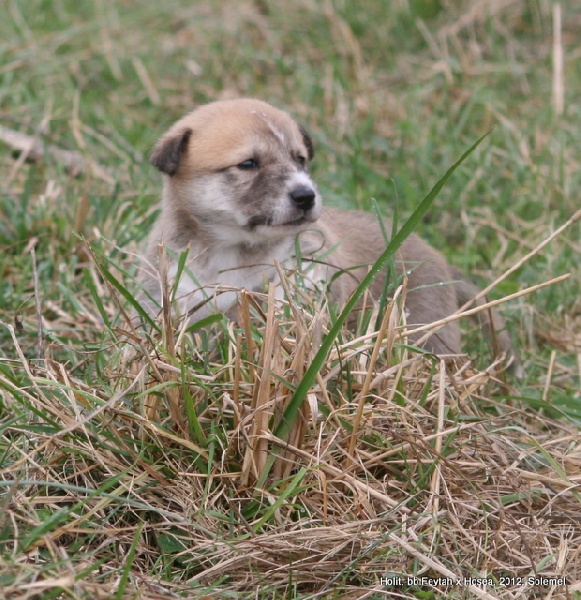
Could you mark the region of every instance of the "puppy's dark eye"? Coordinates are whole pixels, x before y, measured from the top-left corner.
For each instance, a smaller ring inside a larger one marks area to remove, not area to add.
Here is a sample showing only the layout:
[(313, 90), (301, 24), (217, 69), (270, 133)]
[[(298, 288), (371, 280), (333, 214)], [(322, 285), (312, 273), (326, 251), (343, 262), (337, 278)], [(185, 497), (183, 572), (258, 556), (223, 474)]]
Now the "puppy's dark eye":
[(242, 161), (244, 162), (238, 164), (237, 167), (242, 170), (250, 170), (255, 169), (259, 167), (259, 164), (257, 160), (253, 159), (249, 159), (245, 161)]
[(307, 160), (304, 156), (300, 155), (298, 155), (297, 158), (298, 163), (303, 167), (306, 166), (307, 162)]

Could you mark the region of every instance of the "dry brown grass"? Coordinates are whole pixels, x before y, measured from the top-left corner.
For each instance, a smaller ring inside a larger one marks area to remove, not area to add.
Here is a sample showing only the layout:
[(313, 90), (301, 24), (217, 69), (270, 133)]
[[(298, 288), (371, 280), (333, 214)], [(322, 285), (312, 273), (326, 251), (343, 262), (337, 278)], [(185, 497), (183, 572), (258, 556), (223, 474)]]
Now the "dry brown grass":
[[(540, 588), (525, 583), (534, 574), (575, 579), (580, 567), (579, 496), (581, 437), (575, 426), (526, 409), (517, 398), (494, 400), (493, 390), (509, 389), (498, 377), (501, 364), (495, 361), (485, 370), (419, 355), (400, 345), (397, 303), (391, 303), (379, 332), (344, 333), (325, 363), (285, 441), (273, 434), (296, 385), (310, 363), (331, 318), (324, 307), (294, 291), (298, 300), (282, 308), (271, 299), (265, 312), (255, 297), (242, 296), (238, 330), (232, 323), (203, 355), (195, 351), (205, 345), (199, 334), (147, 339), (128, 329), (131, 350), (119, 349), (124, 361), (110, 366), (116, 392), (109, 397), (81, 383), (64, 363), (49, 360), (37, 366), (26, 361), (30, 385), (19, 389), (33, 413), (42, 414), (55, 426), (49, 431), (37, 429), (11, 469), (15, 478), (1, 517), (16, 531), (30, 531), (14, 550), (21, 578), (5, 587), (6, 598), (25, 598), (63, 588), (78, 589), (81, 597), (114, 598), (123, 566), (130, 556), (130, 588), (139, 588), (140, 598), (171, 598), (185, 592), (218, 597), (260, 589), (324, 598), (341, 588), (341, 597), (415, 597), (421, 586), (383, 586), (381, 577), (495, 578), (495, 585), (433, 585), (433, 590), (450, 598), (533, 598)], [(161, 581), (155, 567), (165, 560), (172, 564), (172, 581)], [(45, 551), (54, 558), (49, 577), (41, 571)], [(565, 598), (562, 587), (543, 587), (550, 598)], [(44, 506), (63, 520), (39, 521)], [(203, 375), (196, 364), (211, 357)], [(513, 585), (499, 583), (502, 577), (513, 578)], [(277, 455), (270, 471), (266, 461)], [(95, 572), (90, 568), (108, 556)], [(78, 547), (75, 558), (66, 549)]]

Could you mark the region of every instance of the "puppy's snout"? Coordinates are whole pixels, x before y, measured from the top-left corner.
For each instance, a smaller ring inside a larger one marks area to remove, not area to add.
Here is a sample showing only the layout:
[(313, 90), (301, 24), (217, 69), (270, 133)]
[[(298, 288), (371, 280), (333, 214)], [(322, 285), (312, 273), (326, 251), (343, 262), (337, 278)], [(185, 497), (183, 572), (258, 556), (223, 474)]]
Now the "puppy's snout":
[(314, 190), (310, 187), (305, 185), (300, 185), (293, 189), (290, 193), (291, 198), (294, 203), (300, 210), (307, 211), (313, 208), (315, 201), (315, 194)]

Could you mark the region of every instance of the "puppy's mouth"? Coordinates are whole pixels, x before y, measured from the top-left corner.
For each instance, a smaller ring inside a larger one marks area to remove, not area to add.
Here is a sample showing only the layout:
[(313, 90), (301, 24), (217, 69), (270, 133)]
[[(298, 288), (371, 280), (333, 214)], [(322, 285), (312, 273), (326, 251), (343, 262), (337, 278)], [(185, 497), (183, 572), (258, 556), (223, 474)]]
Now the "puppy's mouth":
[(291, 228), (303, 225), (314, 221), (314, 218), (303, 215), (297, 218), (281, 222), (277, 222), (271, 217), (263, 215), (256, 215), (249, 220), (248, 225), (249, 229), (254, 229), (259, 226), (286, 228)]

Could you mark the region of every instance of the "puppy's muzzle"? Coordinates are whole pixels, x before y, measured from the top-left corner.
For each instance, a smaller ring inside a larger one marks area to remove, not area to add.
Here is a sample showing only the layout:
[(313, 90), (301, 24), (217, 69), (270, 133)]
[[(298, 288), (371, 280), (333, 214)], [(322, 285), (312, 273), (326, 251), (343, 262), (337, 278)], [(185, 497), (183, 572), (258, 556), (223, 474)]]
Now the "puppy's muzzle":
[(297, 208), (305, 212), (310, 210), (314, 207), (316, 197), (315, 192), (311, 187), (304, 185), (300, 185), (290, 191), (290, 197)]

